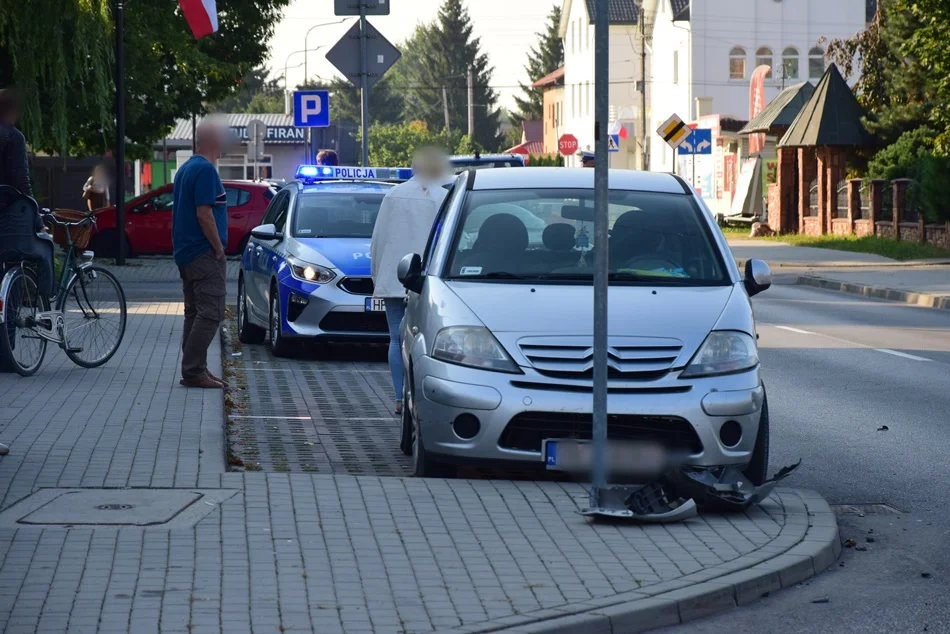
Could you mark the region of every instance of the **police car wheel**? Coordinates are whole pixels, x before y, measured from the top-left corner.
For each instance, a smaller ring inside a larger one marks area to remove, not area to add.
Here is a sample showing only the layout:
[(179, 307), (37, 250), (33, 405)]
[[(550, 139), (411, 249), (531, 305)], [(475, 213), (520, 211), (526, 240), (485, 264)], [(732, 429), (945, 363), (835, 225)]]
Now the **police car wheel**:
[(254, 325), (249, 322), (247, 312), (247, 305), (246, 290), (243, 275), (238, 282), (237, 312), (238, 330), (238, 338), (241, 343), (252, 344), (261, 344), (264, 340), (267, 334), (265, 329)]
[(279, 357), (284, 356), (288, 356), (290, 352), (290, 347), (281, 332), (281, 320), (279, 298), (279, 294), (277, 288), (273, 287), (271, 293), (269, 317), (269, 341), (272, 354)]

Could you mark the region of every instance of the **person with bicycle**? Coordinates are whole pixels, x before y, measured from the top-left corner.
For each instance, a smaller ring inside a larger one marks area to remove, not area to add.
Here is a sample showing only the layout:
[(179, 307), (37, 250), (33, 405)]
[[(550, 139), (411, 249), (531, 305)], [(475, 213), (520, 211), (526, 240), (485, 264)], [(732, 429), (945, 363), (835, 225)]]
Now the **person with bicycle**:
[(224, 318), (226, 287), (226, 272), (225, 249), (227, 241), (227, 223), (226, 194), (215, 165), (227, 139), (224, 130), (216, 121), (206, 120), (196, 128), (196, 153), (177, 170), (174, 181), (173, 227), (172, 232), (174, 258), (182, 278), (184, 301), (184, 327), (182, 343), (181, 386), (201, 388), (225, 388), (228, 384), (208, 371), (207, 351)]

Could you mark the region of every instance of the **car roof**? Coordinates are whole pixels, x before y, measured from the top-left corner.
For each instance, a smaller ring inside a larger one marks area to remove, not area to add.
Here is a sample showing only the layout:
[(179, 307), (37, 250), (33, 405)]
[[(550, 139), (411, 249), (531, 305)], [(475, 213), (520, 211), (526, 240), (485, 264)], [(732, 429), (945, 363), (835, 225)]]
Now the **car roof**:
[(222, 184), (231, 185), (239, 185), (247, 187), (253, 187), (253, 186), (265, 188), (270, 188), (275, 186), (272, 183), (268, 182), (234, 179), (228, 180), (222, 180)]
[[(590, 168), (539, 167), (528, 167), (518, 170), (495, 169), (491, 170), (475, 170), (473, 189), (478, 190), (505, 189), (552, 188), (593, 189), (595, 169)], [(674, 175), (665, 173), (629, 170), (608, 170), (609, 189), (616, 190), (647, 191), (660, 193), (683, 194), (689, 193), (685, 185)]]
[(297, 180), (294, 184), (298, 186), (298, 191), (303, 194), (319, 193), (324, 192), (348, 192), (377, 193), (384, 194), (395, 185), (395, 183), (379, 181), (337, 180), (335, 181), (326, 181), (310, 183), (304, 183)]
[(450, 161), (473, 161), (478, 160), (487, 161), (516, 158), (523, 161), (523, 156), (512, 153), (497, 153), (493, 154), (480, 154), (477, 158), (473, 155), (455, 155), (450, 157)]

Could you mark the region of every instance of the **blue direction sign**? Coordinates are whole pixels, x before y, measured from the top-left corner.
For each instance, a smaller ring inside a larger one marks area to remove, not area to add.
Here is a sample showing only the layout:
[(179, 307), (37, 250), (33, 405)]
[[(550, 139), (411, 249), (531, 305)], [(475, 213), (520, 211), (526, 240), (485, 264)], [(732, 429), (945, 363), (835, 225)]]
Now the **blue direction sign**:
[(677, 149), (678, 155), (712, 155), (712, 137), (710, 129), (694, 129), (689, 137), (679, 145)]
[(326, 127), (330, 126), (329, 92), (325, 90), (312, 90), (308, 91), (294, 91), (294, 121), (296, 127)]

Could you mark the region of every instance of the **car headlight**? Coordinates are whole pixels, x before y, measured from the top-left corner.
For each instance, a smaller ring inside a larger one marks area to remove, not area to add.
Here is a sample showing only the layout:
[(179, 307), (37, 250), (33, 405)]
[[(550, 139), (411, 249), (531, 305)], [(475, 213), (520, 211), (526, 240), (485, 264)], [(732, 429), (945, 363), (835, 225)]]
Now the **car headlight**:
[(725, 374), (747, 370), (756, 366), (759, 362), (755, 341), (751, 336), (743, 332), (731, 331), (712, 331), (688, 365), (680, 375), (681, 378), (692, 378)]
[(432, 356), (439, 360), (464, 366), (494, 371), (513, 373), (520, 372), (516, 364), (487, 328), (478, 326), (445, 327), (438, 332), (435, 339)]
[(293, 276), (298, 279), (304, 281), (322, 284), (326, 284), (334, 279), (336, 275), (332, 270), (321, 266), (309, 263), (293, 258), (288, 258), (287, 262)]

